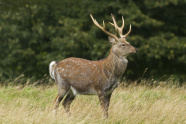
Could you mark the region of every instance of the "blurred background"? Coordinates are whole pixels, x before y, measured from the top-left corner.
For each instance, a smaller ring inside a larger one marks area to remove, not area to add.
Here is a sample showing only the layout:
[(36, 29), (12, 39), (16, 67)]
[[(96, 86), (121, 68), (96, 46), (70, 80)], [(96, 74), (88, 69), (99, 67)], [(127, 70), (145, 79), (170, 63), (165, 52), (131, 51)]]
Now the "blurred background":
[[(107, 30), (110, 32), (115, 33), (115, 28), (107, 22), (112, 22), (111, 13), (113, 13), (119, 26), (121, 25), (121, 17), (123, 16), (125, 20), (125, 24), (124, 33), (128, 32), (130, 23), (132, 26), (132, 31), (128, 37), (126, 38), (128, 42), (139, 49), (138, 53), (128, 57), (129, 61), (125, 76), (125, 80), (138, 80), (142, 78), (152, 78), (158, 80), (165, 80), (171, 77), (174, 80), (179, 81), (180, 84), (186, 82), (186, 0), (158, 0), (154, 1), (146, 0), (66, 0), (0, 0), (0, 83), (7, 79), (12, 79), (24, 74), (24, 78), (31, 78), (34, 80), (40, 80), (49, 78), (48, 70), (48, 66), (51, 61), (59, 61), (68, 57), (78, 57), (91, 60), (96, 60), (104, 58), (108, 55), (111, 46), (108, 41), (108, 36), (102, 31), (94, 25), (90, 17), (92, 13), (94, 17), (101, 25), (103, 20), (105, 21)], [(47, 83), (46, 79), (43, 83)]]

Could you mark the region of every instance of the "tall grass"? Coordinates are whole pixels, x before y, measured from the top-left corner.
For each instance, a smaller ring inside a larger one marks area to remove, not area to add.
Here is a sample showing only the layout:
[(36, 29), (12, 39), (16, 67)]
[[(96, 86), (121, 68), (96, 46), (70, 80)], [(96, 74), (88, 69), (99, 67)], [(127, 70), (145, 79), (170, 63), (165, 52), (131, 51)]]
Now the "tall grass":
[(151, 87), (143, 85), (136, 85), (132, 84), (126, 87), (121, 86), (114, 91), (111, 100), (109, 111), (109, 119), (102, 119), (102, 113), (97, 96), (77, 96), (73, 102), (71, 106), (71, 116), (67, 116), (61, 104), (58, 110), (58, 114), (56, 116), (52, 113), (53, 107), (53, 100), (55, 99), (57, 92), (57, 88), (55, 85), (49, 86), (39, 86), (29, 85), (25, 86), (19, 85), (0, 86), (0, 123), (8, 124), (13, 123), (18, 124), (23, 123), (27, 124), (32, 123), (43, 124), (41, 123), (50, 124), (52, 123), (57, 124), (87, 124), (91, 123), (120, 124), (141, 124), (146, 123), (150, 124), (161, 123), (165, 124), (186, 123), (186, 91), (184, 86), (178, 87), (175, 85), (169, 85), (159, 82), (158, 86)]

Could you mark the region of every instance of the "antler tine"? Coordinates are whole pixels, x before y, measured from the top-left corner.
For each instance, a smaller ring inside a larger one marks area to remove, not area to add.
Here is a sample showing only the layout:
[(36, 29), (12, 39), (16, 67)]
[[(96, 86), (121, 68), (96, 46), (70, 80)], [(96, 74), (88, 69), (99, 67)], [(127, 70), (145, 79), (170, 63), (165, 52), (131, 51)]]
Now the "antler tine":
[(116, 31), (117, 31), (119, 27), (118, 27), (115, 19), (113, 14), (111, 12), (111, 16), (113, 20), (114, 24), (113, 23), (109, 23), (114, 26)]
[(123, 34), (122, 37), (126, 37), (130, 34), (131, 30), (131, 23), (130, 26), (128, 33), (127, 32), (124, 36)]
[(105, 24), (103, 19), (103, 27), (105, 30)]
[(123, 30), (124, 26), (124, 19), (122, 15), (122, 27), (121, 27)]
[(113, 38), (117, 39), (119, 38), (115, 35), (107, 31), (106, 32), (104, 20), (103, 23), (103, 27), (99, 25), (97, 21), (95, 20), (97, 19), (94, 19), (91, 13), (90, 16), (94, 24), (98, 27), (108, 35), (112, 36)]
[(122, 15), (122, 26), (120, 27), (119, 28), (114, 17), (112, 13), (111, 14), (114, 24), (110, 22), (109, 23), (113, 26), (115, 27), (116, 32), (119, 32), (120, 37), (122, 37), (122, 33), (124, 26), (124, 19)]

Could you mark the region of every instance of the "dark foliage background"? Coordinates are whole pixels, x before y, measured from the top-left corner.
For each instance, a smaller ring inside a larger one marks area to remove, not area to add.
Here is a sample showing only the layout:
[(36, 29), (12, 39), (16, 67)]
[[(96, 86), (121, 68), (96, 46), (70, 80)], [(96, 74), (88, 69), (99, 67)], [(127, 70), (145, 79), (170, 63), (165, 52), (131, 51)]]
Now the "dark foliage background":
[(33, 77), (36, 79), (42, 79), (44, 75), (48, 74), (48, 66), (50, 62), (54, 60), (59, 61), (65, 58), (73, 56), (93, 60), (101, 59), (107, 56), (111, 47), (108, 41), (107, 35), (94, 25), (89, 15), (91, 12), (101, 25), (103, 19), (106, 23), (106, 26), (109, 31), (114, 33), (114, 28), (107, 22), (112, 21), (110, 14), (113, 13), (119, 25), (121, 25), (121, 16), (123, 15), (125, 19), (125, 27), (124, 32), (127, 32), (131, 23), (132, 27), (132, 33), (127, 37), (127, 41), (139, 49), (137, 54), (129, 56), (129, 62), (126, 74), (126, 79), (134, 80), (141, 78), (146, 68), (148, 69), (144, 77), (151, 77), (160, 79), (162, 77), (168, 77), (172, 75), (181, 82), (186, 82), (186, 6), (186, 0), (158, 0), (154, 1), (144, 0), (100, 0), (54, 0), (0, 0), (0, 70), (1, 78), (9, 78), (16, 77), (23, 73), (24, 73), (26, 77)]

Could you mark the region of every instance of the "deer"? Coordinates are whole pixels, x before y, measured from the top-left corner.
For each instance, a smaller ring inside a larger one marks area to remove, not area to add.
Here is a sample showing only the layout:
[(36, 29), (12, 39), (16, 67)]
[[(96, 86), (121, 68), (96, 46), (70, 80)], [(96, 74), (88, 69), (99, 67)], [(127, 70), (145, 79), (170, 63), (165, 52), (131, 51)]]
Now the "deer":
[(57, 84), (58, 90), (58, 94), (54, 102), (54, 113), (57, 114), (57, 110), (61, 101), (64, 97), (62, 104), (66, 112), (70, 115), (70, 105), (77, 95), (97, 95), (99, 99), (100, 105), (103, 112), (103, 117), (108, 119), (108, 112), (111, 95), (115, 88), (120, 84), (122, 80), (122, 76), (126, 69), (128, 61), (127, 56), (133, 53), (137, 53), (137, 49), (131, 45), (126, 41), (126, 37), (130, 34), (131, 30), (131, 24), (128, 32), (124, 36), (122, 33), (124, 26), (124, 19), (122, 15), (122, 26), (119, 28), (114, 17), (112, 13), (111, 16), (114, 23), (108, 22), (115, 27), (116, 35), (111, 33), (106, 30), (104, 20), (103, 22), (103, 26), (100, 26), (97, 21), (93, 17), (91, 13), (90, 16), (92, 20), (95, 25), (108, 35), (109, 42), (111, 43), (112, 47), (111, 47), (109, 55), (104, 59), (93, 61), (80, 58), (73, 57), (67, 58), (59, 62), (53, 60), (49, 65), (49, 70), (50, 76), (54, 79)]

